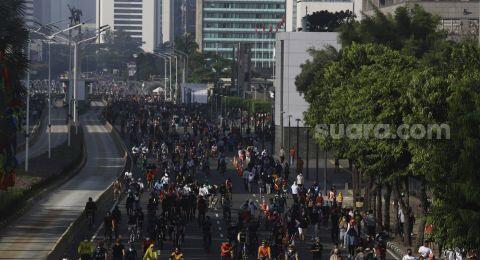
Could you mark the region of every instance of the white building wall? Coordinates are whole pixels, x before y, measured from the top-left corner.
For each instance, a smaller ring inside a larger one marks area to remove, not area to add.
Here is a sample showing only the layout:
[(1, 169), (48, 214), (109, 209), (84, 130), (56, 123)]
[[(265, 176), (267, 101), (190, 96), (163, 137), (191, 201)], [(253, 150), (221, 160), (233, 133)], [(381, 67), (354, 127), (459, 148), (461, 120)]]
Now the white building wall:
[[(285, 32), (276, 34), (276, 55), (275, 60), (276, 68), (276, 75), (274, 84), (275, 90), (275, 125), (280, 126), (281, 122), (280, 120), (281, 112), (284, 111), (284, 126), (288, 125), (288, 116), (292, 115), (291, 119), (292, 123), (296, 125), (295, 119), (301, 119), (299, 126), (303, 127), (304, 119), (303, 115), (308, 109), (309, 105), (301, 94), (297, 90), (295, 84), (295, 78), (301, 71), (301, 65), (307, 60), (311, 58), (307, 50), (313, 48), (320, 49), (330, 45), (338, 49), (341, 47), (338, 38), (338, 33), (332, 32)], [(284, 41), (284, 57), (283, 78), (281, 69), (281, 59), (282, 55), (281, 48), (281, 41)], [(281, 90), (281, 81), (283, 79), (283, 94)], [(283, 109), (281, 106), (281, 100), (283, 97)]]
[(163, 40), (162, 38), (163, 43), (172, 41), (174, 25), (173, 9), (174, 5), (174, 0), (162, 0), (162, 32)]
[(142, 49), (147, 52), (151, 52), (155, 49), (156, 43), (156, 34), (155, 29), (156, 25), (155, 21), (156, 19), (155, 15), (156, 13), (155, 4), (155, 0), (143, 0), (143, 5), (142, 28), (142, 40), (143, 42)]
[[(118, 26), (122, 26), (125, 32), (141, 32), (141, 36), (137, 35), (132, 35), (133, 38), (141, 38), (142, 44), (142, 49), (147, 52), (151, 52), (155, 50), (158, 45), (162, 40), (162, 21), (161, 19), (162, 1), (158, 0), (144, 0), (141, 2), (128, 2), (128, 0), (124, 0), (116, 3), (121, 4), (123, 3), (142, 4), (142, 8), (131, 7), (114, 8), (115, 0), (96, 0), (96, 25), (109, 25), (113, 31)], [(125, 24), (116, 24), (114, 20), (131, 21), (138, 21), (142, 24), (133, 24), (129, 25)], [(141, 13), (122, 13), (117, 10), (127, 10), (125, 9), (136, 10), (141, 10)], [(141, 15), (141, 18), (131, 18), (127, 15)], [(128, 29), (128, 26), (141, 27), (141, 29)], [(115, 15), (123, 15), (122, 18), (115, 19)], [(99, 2), (100, 4), (100, 18), (98, 14)], [(103, 42), (103, 37), (100, 41)]]

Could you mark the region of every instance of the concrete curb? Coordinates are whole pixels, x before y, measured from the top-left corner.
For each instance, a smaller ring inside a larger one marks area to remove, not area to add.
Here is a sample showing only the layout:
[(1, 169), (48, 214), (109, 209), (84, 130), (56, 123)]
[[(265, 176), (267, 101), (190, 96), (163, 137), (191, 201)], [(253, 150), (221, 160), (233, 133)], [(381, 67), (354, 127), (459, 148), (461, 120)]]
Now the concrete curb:
[[(49, 253), (47, 259), (53, 259), (51, 260), (61, 259), (71, 246), (75, 239), (83, 230), (87, 230), (87, 219), (84, 210), (79, 217), (73, 222), (69, 226), (58, 240), (53, 248)], [(125, 152), (123, 157), (125, 161), (122, 171), (118, 174), (117, 179), (121, 177), (126, 170), (132, 166), (130, 157), (127, 151), (126, 147), (115, 128), (108, 122), (106, 122), (105, 126), (107, 130), (112, 131), (114, 142), (116, 146), (120, 148), (119, 150)], [(105, 189), (96, 201), (97, 207), (101, 208), (107, 203), (111, 202), (113, 199), (113, 182)]]
[[(85, 144), (83, 141), (82, 146), (82, 150), (81, 159), (78, 165), (72, 170), (57, 180), (55, 180), (51, 183), (42, 188), (26, 201), (25, 205), (14, 214), (6, 220), (0, 223), (0, 230), (6, 226), (13, 220), (18, 218), (24, 214), (34, 203), (42, 199), (43, 196), (50, 191), (60, 186), (75, 176), (84, 166), (87, 160), (88, 156), (86, 150)], [(82, 139), (84, 137), (82, 131)]]

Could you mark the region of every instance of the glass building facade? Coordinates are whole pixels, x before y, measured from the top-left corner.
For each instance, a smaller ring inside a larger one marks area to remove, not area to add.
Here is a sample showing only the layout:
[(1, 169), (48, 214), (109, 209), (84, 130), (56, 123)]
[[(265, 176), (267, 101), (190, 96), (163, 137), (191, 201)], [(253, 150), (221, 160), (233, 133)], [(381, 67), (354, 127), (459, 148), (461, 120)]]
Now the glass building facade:
[(252, 65), (261, 66), (272, 66), (274, 59), (274, 53), (275, 33), (279, 31), (284, 31), (285, 11), (285, 0), (202, 0), (201, 27), (201, 32), (202, 36), (199, 44), (204, 52), (215, 52), (227, 58), (232, 58), (234, 45), (241, 43), (247, 43), (250, 47), (250, 54), (252, 58)]

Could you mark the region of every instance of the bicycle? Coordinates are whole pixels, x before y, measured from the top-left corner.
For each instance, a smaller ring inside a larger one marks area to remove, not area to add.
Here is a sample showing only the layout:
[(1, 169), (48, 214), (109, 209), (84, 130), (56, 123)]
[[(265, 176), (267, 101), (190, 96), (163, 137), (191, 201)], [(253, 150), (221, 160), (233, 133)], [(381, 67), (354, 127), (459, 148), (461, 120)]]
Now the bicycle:
[(244, 260), (248, 260), (248, 252), (246, 243), (243, 243), (243, 245), (241, 253), (241, 259)]
[(87, 223), (89, 230), (92, 230), (94, 227), (94, 223), (93, 214), (91, 213), (87, 213)]
[(132, 225), (128, 227), (129, 235), (129, 241), (130, 243), (134, 243), (137, 239), (137, 231), (138, 233), (136, 225)]

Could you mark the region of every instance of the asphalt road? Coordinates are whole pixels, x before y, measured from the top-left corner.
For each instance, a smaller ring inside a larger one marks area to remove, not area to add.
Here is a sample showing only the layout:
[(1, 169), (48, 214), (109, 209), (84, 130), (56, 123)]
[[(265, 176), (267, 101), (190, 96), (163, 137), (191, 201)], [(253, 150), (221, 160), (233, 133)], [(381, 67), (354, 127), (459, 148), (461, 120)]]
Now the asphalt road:
[(84, 168), (74, 177), (56, 189), (45, 195), (21, 217), (4, 230), (0, 231), (0, 259), (46, 259), (49, 252), (67, 228), (82, 212), (88, 197), (98, 198), (113, 181), (123, 166), (124, 162), (121, 152), (115, 146), (112, 135), (107, 130), (99, 119), (100, 109), (94, 108), (79, 118), (84, 128), (86, 146), (88, 158)]
[[(58, 107), (52, 106), (51, 113), (51, 122), (52, 126), (51, 133), (51, 145), (52, 149), (64, 143), (67, 139), (66, 113), (66, 109), (63, 107)], [(35, 158), (48, 151), (48, 115), (42, 120), (46, 121), (42, 123), (42, 129), (40, 129), (40, 135), (35, 143), (31, 143), (29, 149), (29, 158)], [(16, 154), (16, 157), (19, 163), (24, 162), (25, 158), (25, 152), (24, 150)]]

